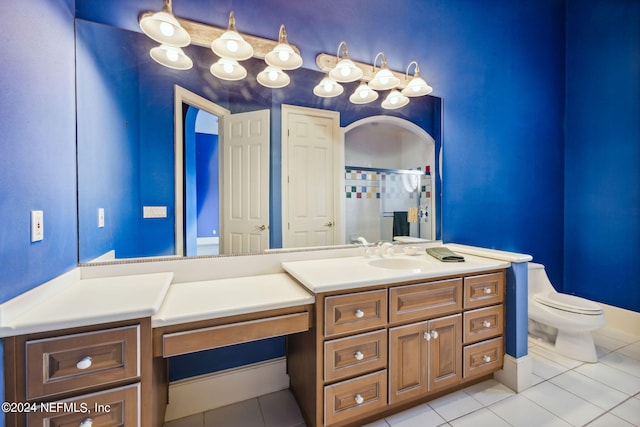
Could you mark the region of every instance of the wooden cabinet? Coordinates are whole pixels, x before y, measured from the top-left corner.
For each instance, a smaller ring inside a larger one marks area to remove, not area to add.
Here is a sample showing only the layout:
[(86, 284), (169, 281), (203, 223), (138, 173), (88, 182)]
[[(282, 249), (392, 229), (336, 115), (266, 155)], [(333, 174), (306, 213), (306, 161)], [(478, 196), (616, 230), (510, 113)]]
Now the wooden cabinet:
[[(162, 384), (154, 384), (154, 370), (152, 366), (151, 327), (150, 318), (129, 321), (5, 338), (5, 401), (18, 403), (23, 407), (28, 406), (31, 410), (6, 413), (6, 426), (55, 426), (78, 425), (122, 426), (147, 426), (158, 425), (162, 422), (154, 419), (153, 396), (157, 396)], [(143, 405), (142, 396), (150, 396)]]
[(480, 274), (470, 274), (418, 282), (391, 283), (357, 291), (353, 290), (316, 295), (315, 317), (310, 331), (290, 336), (288, 340), (287, 358), (292, 390), (300, 406), (308, 426), (357, 426), (425, 401), (491, 374), (502, 367), (504, 319), (504, 286), (505, 274), (503, 270)]

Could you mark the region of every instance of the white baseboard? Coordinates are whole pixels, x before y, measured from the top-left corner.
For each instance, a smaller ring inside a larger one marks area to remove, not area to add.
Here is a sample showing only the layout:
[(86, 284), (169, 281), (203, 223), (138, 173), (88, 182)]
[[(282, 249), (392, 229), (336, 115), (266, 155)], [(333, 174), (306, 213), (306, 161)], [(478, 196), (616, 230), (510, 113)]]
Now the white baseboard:
[(210, 410), (288, 388), (289, 384), (289, 378), (286, 372), (286, 359), (282, 357), (276, 359), (214, 373), (172, 382), (169, 386), (169, 402), (165, 416), (165, 421), (169, 421)]
[(514, 391), (519, 393), (530, 387), (532, 383), (533, 359), (528, 355), (517, 358), (515, 358), (505, 353), (503, 363), (503, 369), (500, 370), (494, 373), (494, 378)]
[(640, 313), (601, 303), (597, 303), (602, 306), (606, 319), (606, 326), (595, 332), (606, 334), (608, 330), (611, 331), (617, 331), (634, 336), (640, 337)]

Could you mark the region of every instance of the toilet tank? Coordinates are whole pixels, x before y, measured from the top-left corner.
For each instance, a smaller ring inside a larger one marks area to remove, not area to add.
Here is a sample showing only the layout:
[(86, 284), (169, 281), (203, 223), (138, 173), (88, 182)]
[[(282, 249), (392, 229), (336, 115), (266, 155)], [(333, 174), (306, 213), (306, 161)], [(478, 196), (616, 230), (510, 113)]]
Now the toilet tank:
[(528, 294), (531, 295), (541, 293), (557, 292), (549, 280), (544, 266), (543, 264), (528, 262)]

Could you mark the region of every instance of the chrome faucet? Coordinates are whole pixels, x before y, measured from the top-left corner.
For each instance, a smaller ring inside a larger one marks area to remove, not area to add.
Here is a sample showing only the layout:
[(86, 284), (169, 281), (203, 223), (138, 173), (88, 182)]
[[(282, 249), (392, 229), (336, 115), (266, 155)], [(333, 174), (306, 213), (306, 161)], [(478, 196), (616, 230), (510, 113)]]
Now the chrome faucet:
[(395, 245), (391, 242), (385, 241), (378, 241), (376, 245), (377, 249), (377, 254), (382, 257), (386, 255), (390, 255), (388, 256), (394, 255), (394, 251), (393, 246)]
[(371, 256), (371, 254), (374, 249), (370, 247), (370, 246), (369, 242), (363, 237), (361, 236), (356, 239), (356, 241), (360, 243), (360, 247), (364, 248), (363, 249), (363, 255), (367, 258)]

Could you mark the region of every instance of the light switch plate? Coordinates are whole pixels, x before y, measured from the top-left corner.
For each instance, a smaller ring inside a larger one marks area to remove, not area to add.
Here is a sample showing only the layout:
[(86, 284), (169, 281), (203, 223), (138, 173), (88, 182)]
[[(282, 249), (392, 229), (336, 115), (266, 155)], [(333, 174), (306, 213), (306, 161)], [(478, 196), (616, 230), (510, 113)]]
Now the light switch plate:
[(105, 224), (105, 217), (104, 208), (98, 208), (98, 228), (104, 228)]
[(43, 214), (43, 210), (32, 210), (31, 213), (31, 242), (43, 241), (44, 237), (44, 231)]
[(167, 216), (167, 207), (165, 206), (143, 206), (143, 218), (166, 218)]

